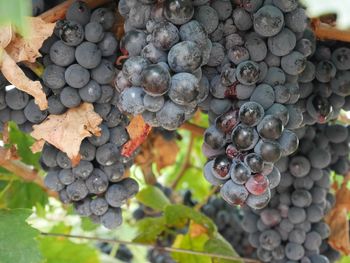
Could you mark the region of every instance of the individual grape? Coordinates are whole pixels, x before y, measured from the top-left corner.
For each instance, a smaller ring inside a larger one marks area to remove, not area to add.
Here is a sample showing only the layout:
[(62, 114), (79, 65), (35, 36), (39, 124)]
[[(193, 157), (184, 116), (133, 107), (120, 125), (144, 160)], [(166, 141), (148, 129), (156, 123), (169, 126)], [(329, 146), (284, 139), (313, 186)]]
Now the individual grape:
[(232, 16), (234, 21), (234, 25), (241, 31), (245, 31), (250, 29), (253, 26), (253, 22), (251, 16), (247, 11), (242, 8), (234, 8)]
[(58, 89), (63, 88), (66, 83), (65, 76), (65, 69), (62, 67), (53, 64), (46, 67), (45, 68), (42, 78), (45, 85), (50, 88), (53, 89), (57, 90)]
[[(108, 141), (110, 138), (110, 132), (107, 126), (103, 124), (101, 126), (100, 124), (101, 131), (101, 135), (99, 136), (94, 135), (94, 136), (88, 138), (89, 143), (94, 146), (101, 146), (108, 142)], [(86, 156), (90, 156), (90, 158), (88, 157), (85, 158), (91, 159), (93, 155), (95, 158), (95, 152), (89, 144), (88, 143), (85, 147), (87, 148)]]
[(305, 69), (299, 76), (299, 82), (304, 83), (309, 83), (313, 81), (315, 79), (316, 73), (315, 74), (316, 70), (315, 67), (313, 63), (307, 60)]
[(296, 44), (295, 50), (301, 53), (306, 57), (309, 57), (314, 51), (313, 43), (308, 39), (306, 38), (301, 38), (303, 39), (299, 39)]
[(64, 187), (64, 186), (60, 181), (58, 176), (58, 172), (56, 170), (52, 170), (48, 172), (44, 180), (45, 185), (50, 189), (57, 192), (63, 189)]
[(350, 68), (350, 49), (346, 47), (342, 47), (335, 49), (332, 53), (331, 57), (332, 61), (338, 70), (349, 70)]
[(67, 109), (62, 103), (59, 96), (57, 95), (53, 95), (48, 98), (48, 111), (50, 114), (57, 115), (63, 114)]
[(41, 111), (39, 107), (35, 102), (33, 98), (32, 100), (29, 101), (27, 105), (24, 109), (24, 114), (28, 121), (29, 121), (32, 123), (38, 124), (45, 120), (45, 119), (47, 116), (47, 111)]
[(41, 159), (46, 166), (50, 168), (53, 168), (57, 166), (57, 162), (56, 160), (58, 152), (58, 151), (56, 148), (49, 144), (45, 144), (42, 151)]
[(84, 217), (92, 215), (91, 214), (90, 206), (90, 202), (91, 202), (89, 198), (86, 198), (84, 199), (74, 203), (74, 207), (77, 214)]
[(74, 177), (71, 169), (62, 169), (58, 174), (58, 178), (62, 184), (67, 185), (68, 185), (72, 184), (75, 180), (75, 178)]
[(316, 120), (321, 123), (324, 123), (330, 115), (332, 113), (333, 109), (328, 100), (322, 97), (317, 95), (313, 95), (308, 98), (306, 107), (307, 109), (307, 113)]
[(174, 75), (171, 79), (171, 84), (170, 88), (169, 93), (168, 93), (171, 100), (180, 105), (187, 105), (196, 101), (199, 91), (198, 92), (199, 86), (199, 82), (197, 78), (193, 75), (189, 73), (179, 73)]
[(225, 49), (220, 43), (214, 42), (212, 46), (209, 59), (207, 63), (207, 65), (213, 67), (218, 66), (221, 64), (225, 57)]
[(257, 154), (253, 153), (249, 153), (251, 154), (246, 155), (244, 159), (244, 163), (249, 167), (251, 171), (255, 173), (259, 173), (262, 172), (263, 168), (264, 162), (261, 156)]
[(281, 243), (281, 237), (277, 231), (273, 230), (266, 230), (261, 233), (259, 238), (260, 244), (261, 247), (267, 250), (271, 250), (270, 251), (278, 247)]
[(256, 34), (249, 34), (247, 38), (245, 44), (245, 46), (249, 52), (250, 58), (250, 60), (257, 62), (264, 60), (267, 54), (267, 47), (264, 41)]
[(171, 49), (175, 44), (179, 42), (180, 39), (179, 32), (176, 26), (171, 23), (165, 21), (158, 23), (152, 33), (152, 44), (157, 48), (163, 51), (166, 51)]
[(77, 89), (72, 88), (68, 86), (63, 89), (62, 90), (60, 94), (60, 100), (63, 105), (68, 108), (73, 108), (79, 106), (81, 102), (81, 98)]
[(104, 166), (102, 167), (103, 171), (107, 176), (109, 181), (112, 182), (118, 182), (122, 180), (125, 172), (125, 169), (123, 165), (119, 163), (117, 163), (110, 166)]
[[(139, 56), (135, 57), (130, 58), (124, 63), (122, 71), (127, 80), (133, 85), (137, 86), (141, 86), (142, 84), (142, 72), (147, 68), (149, 64), (147, 60)], [(158, 69), (158, 67), (155, 68)]]
[(150, 43), (144, 47), (141, 52), (141, 56), (153, 63), (164, 62), (168, 61), (167, 60), (167, 56), (166, 52), (163, 51), (155, 47), (156, 46), (152, 43)]
[(285, 247), (285, 253), (287, 258), (291, 260), (299, 260), (302, 258), (303, 258), (305, 251), (302, 245), (297, 244), (292, 242), (289, 242)]
[(230, 176), (233, 182), (240, 185), (244, 184), (250, 179), (251, 175), (251, 171), (248, 166), (244, 163), (239, 161), (234, 161), (231, 167), (230, 172)]
[(349, 133), (347, 128), (341, 125), (328, 125), (325, 129), (325, 134), (331, 143), (341, 143), (345, 141), (346, 141), (347, 137), (348, 137)]
[(227, 55), (228, 59), (233, 63), (237, 65), (245, 61), (249, 60), (249, 52), (246, 48), (239, 46), (234, 46), (228, 50)]
[(108, 179), (106, 175), (102, 170), (95, 168), (92, 172), (91, 174), (85, 181), (86, 186), (89, 191), (89, 193), (94, 194), (101, 194), (105, 192), (108, 188), (109, 183)]
[(281, 66), (284, 71), (288, 74), (293, 75), (297, 75), (301, 73), (305, 69), (306, 65), (306, 61), (305, 57), (299, 52), (297, 51), (293, 51), (287, 55), (282, 57), (281, 62)]
[(115, 20), (115, 16), (112, 11), (106, 8), (98, 8), (93, 11), (91, 15), (90, 22), (97, 22), (101, 24), (103, 26), (104, 30), (111, 30), (114, 24)]
[(263, 194), (258, 196), (250, 194), (246, 200), (246, 204), (250, 207), (254, 209), (261, 209), (267, 206), (267, 205), (271, 198), (271, 194), (270, 189), (267, 189)]
[(120, 48), (123, 52), (127, 52), (131, 57), (140, 55), (141, 51), (147, 44), (146, 39), (146, 35), (143, 31), (139, 30), (131, 30), (125, 34), (121, 40), (120, 44)]
[(81, 88), (85, 86), (89, 81), (90, 79), (90, 75), (89, 71), (78, 64), (73, 64), (66, 69), (65, 74), (65, 80), (68, 85), (74, 88)]
[(214, 164), (214, 160), (210, 160), (204, 167), (204, 176), (207, 181), (213, 185), (217, 186), (222, 185), (226, 180), (227, 182), (227, 178), (225, 179), (218, 176), (215, 176), (214, 169), (213, 171)]
[(288, 54), (295, 48), (296, 44), (296, 38), (294, 33), (290, 30), (286, 28), (284, 28), (281, 32), (276, 35), (272, 37), (268, 38), (268, 45), (269, 51), (273, 54), (277, 56), (284, 56)]
[(66, 153), (59, 151), (56, 158), (57, 163), (60, 168), (64, 169), (68, 169), (72, 167), (72, 165), (71, 161), (67, 155)]
[(284, 16), (282, 12), (277, 8), (271, 5), (265, 5), (256, 12), (253, 17), (254, 19), (253, 23), (254, 25), (254, 30), (259, 34), (262, 36), (266, 37), (270, 37), (278, 34), (281, 30), (283, 26), (284, 22)]
[(229, 174), (231, 163), (229, 159), (224, 155), (219, 155), (221, 156), (217, 156), (214, 160), (212, 170), (213, 168), (213, 175), (219, 179), (222, 180), (228, 179), (230, 175)]
[(350, 80), (350, 72), (348, 71), (338, 71), (336, 75), (335, 79), (332, 80), (331, 85), (332, 91), (336, 94), (342, 96), (349, 96), (350, 94), (350, 90), (349, 86)]
[(142, 113), (145, 109), (143, 102), (143, 99), (145, 95), (143, 89), (135, 87), (130, 87), (132, 88), (126, 89), (120, 94), (119, 102), (120, 107), (122, 110), (135, 115)]
[(314, 250), (319, 248), (322, 242), (322, 238), (321, 237), (317, 232), (313, 231), (312, 231), (308, 233), (307, 232), (305, 242), (304, 244), (305, 248), (310, 250)]
[(288, 219), (289, 219), (291, 223), (296, 224), (303, 223), (301, 222), (305, 221), (307, 216), (305, 210), (301, 208), (297, 207), (290, 207), (288, 211)]
[(207, 39), (207, 34), (204, 28), (199, 22), (195, 20), (192, 20), (187, 23), (182, 25), (181, 26), (179, 30), (180, 37), (182, 41), (191, 41), (195, 43), (199, 46), (202, 47), (206, 45)]
[(103, 226), (109, 229), (113, 229), (116, 228), (122, 224), (122, 220), (121, 209), (119, 208), (109, 208), (106, 213), (101, 216), (101, 222)]
[(209, 34), (213, 33), (218, 26), (219, 22), (219, 16), (215, 9), (211, 7), (206, 5), (202, 5), (196, 9), (194, 15), (194, 19), (200, 23), (205, 29), (208, 34)]
[(109, 61), (105, 59), (102, 59), (100, 64), (95, 68), (91, 70), (91, 78), (100, 84), (108, 84), (112, 82), (114, 78), (115, 74), (115, 70), (112, 63)]
[(292, 129), (290, 130), (296, 129), (301, 127), (303, 120), (303, 115), (299, 108), (298, 108), (294, 105), (287, 105), (286, 108), (288, 109), (289, 115), (289, 119), (288, 123), (285, 128)]
[(96, 153), (96, 159), (99, 164), (107, 166), (116, 163), (120, 157), (120, 152), (119, 148), (115, 145), (111, 143), (107, 143), (103, 145), (98, 147)]
[(278, 139), (281, 135), (283, 131), (284, 128), (281, 120), (278, 118), (272, 115), (266, 115), (257, 126), (257, 129), (260, 136), (266, 139)]
[(272, 254), (271, 251), (266, 250), (261, 247), (260, 246), (257, 250), (257, 257), (265, 262), (269, 262), (272, 258)]
[(236, 76), (238, 81), (245, 85), (250, 85), (255, 84), (258, 80), (260, 71), (259, 66), (258, 64), (252, 61), (247, 61), (240, 63), (237, 67), (236, 72)]
[(176, 104), (171, 102), (172, 101), (167, 101), (161, 110), (157, 112), (156, 117), (162, 127), (168, 130), (174, 130), (180, 126), (185, 120), (185, 113), (183, 108)]
[(289, 118), (289, 113), (287, 109), (284, 105), (276, 103), (275, 103), (266, 111), (266, 115), (272, 115), (275, 117), (276, 117), (282, 121), (282, 125), (284, 126), (288, 124)]
[(98, 216), (101, 216), (107, 212), (108, 208), (109, 207), (107, 202), (104, 198), (100, 197), (96, 197), (98, 198), (91, 200), (90, 205), (90, 209), (92, 213)]
[(165, 68), (158, 64), (152, 64), (154, 65), (149, 65), (145, 67), (142, 71), (142, 73), (141, 80), (144, 91), (149, 94), (153, 96), (159, 96), (165, 94), (169, 89), (171, 84), (170, 83), (170, 75), (169, 71), (165, 69)]
[(248, 197), (249, 193), (248, 192), (244, 186), (235, 184), (235, 183), (230, 180), (224, 184), (220, 190), (220, 193), (222, 197), (225, 201), (231, 205), (240, 205), (244, 203)]
[(311, 168), (311, 165), (308, 159), (302, 156), (295, 156), (290, 160), (289, 169), (290, 173), (296, 177), (302, 177), (306, 176), (309, 172)]
[(117, 50), (118, 46), (118, 42), (111, 32), (106, 32), (104, 35), (104, 36), (100, 42), (98, 43), (98, 47), (101, 51), (102, 52), (102, 56), (106, 57), (108, 56), (112, 56)]
[(310, 161), (312, 167), (323, 169), (330, 165), (331, 161), (331, 154), (327, 150), (319, 148), (315, 148), (309, 153), (308, 157)]
[(276, 162), (280, 159), (281, 155), (281, 147), (278, 142), (266, 140), (266, 141), (257, 144), (255, 151), (256, 153), (260, 154), (263, 159), (267, 162)]
[(69, 46), (76, 46), (80, 44), (84, 39), (85, 33), (84, 35), (84, 30), (82, 25), (76, 22), (68, 20), (64, 20), (59, 26), (58, 24), (58, 34), (60, 38), (63, 42), (64, 43)]
[(244, 126), (240, 124), (233, 130), (231, 135), (232, 141), (235, 147), (239, 150), (244, 151), (252, 149), (256, 144), (258, 140), (258, 135), (254, 128), (248, 127), (244, 127)]
[[(89, 42), (83, 42), (76, 48), (75, 53), (75, 57), (78, 63), (83, 67), (87, 69), (92, 69), (96, 67), (100, 64), (102, 55), (101, 51), (96, 44)], [(77, 74), (79, 72), (75, 73), (79, 69), (76, 67), (73, 72), (73, 74)], [(81, 75), (84, 75), (84, 80), (85, 78), (86, 72), (80, 72)], [(79, 83), (74, 85), (79, 85), (76, 87), (82, 87)], [(73, 82), (75, 83), (78, 82), (78, 83), (82, 82), (77, 80)], [(79, 71), (83, 71), (80, 68)]]
[(96, 103), (94, 106), (94, 111), (104, 119), (106, 119), (109, 113), (111, 112), (112, 106), (110, 103)]
[(303, 33), (306, 28), (308, 24), (308, 19), (304, 8), (297, 8), (292, 11), (286, 14), (285, 17), (285, 25), (294, 32), (297, 33)]
[(81, 160), (79, 164), (77, 166), (73, 167), (72, 171), (73, 175), (77, 178), (86, 179), (92, 173), (93, 169), (94, 168), (92, 163), (88, 161), (82, 160)]
[(248, 126), (255, 126), (262, 120), (264, 115), (264, 111), (263, 107), (259, 104), (255, 102), (247, 102), (241, 106), (239, 112), (239, 117), (241, 122)]
[(245, 186), (250, 193), (258, 196), (263, 194), (264, 193), (265, 193), (269, 186), (269, 182), (267, 178), (261, 174), (255, 174), (248, 179), (245, 185)]
[[(80, 98), (84, 101), (87, 102), (92, 103), (98, 101), (102, 94), (101, 86), (96, 82), (97, 81), (91, 80), (85, 86), (78, 90)], [(49, 109), (50, 111), (50, 106)]]
[(89, 22), (91, 13), (90, 9), (87, 5), (87, 4), (81, 1), (77, 1), (73, 3), (72, 3), (68, 9), (66, 13), (66, 19), (73, 21), (74, 21), (80, 24), (85, 25)]
[(194, 8), (192, 4), (192, 1), (186, 0), (167, 0), (164, 2), (163, 13), (164, 15), (167, 20), (176, 25), (180, 25), (184, 24), (190, 20), (193, 16), (194, 12)]
[(14, 88), (8, 91), (7, 91), (4, 97), (4, 102), (6, 102), (7, 106), (13, 110), (20, 110), (24, 109), (27, 105), (29, 101), (29, 97), (28, 94), (16, 88)]
[(250, 98), (251, 101), (258, 103), (265, 109), (267, 109), (271, 106), (273, 105), (275, 99), (275, 95), (274, 91), (272, 87), (266, 84), (261, 84), (257, 86), (253, 92)]
[(108, 85), (101, 85), (101, 95), (99, 99), (98, 98), (97, 103), (110, 103), (114, 95), (114, 88), (112, 86)]
[(50, 51), (50, 58), (52, 62), (59, 66), (66, 67), (64, 66), (68, 66), (71, 64), (75, 61), (75, 57), (74, 54), (75, 52), (75, 48), (67, 45), (62, 41), (57, 41), (51, 46)]
[(231, 3), (230, 1), (220, 0), (216, 0), (212, 2), (211, 1), (211, 6), (216, 12), (218, 14), (219, 20), (224, 21), (230, 17), (232, 13), (233, 8)]
[(110, 130), (110, 137), (109, 142), (113, 143), (114, 144), (119, 147), (126, 143), (129, 139), (129, 137), (128, 133), (125, 128), (121, 126), (118, 126), (111, 129)]
[(312, 197), (310, 193), (308, 191), (301, 189), (300, 190), (296, 190), (292, 193), (291, 198), (292, 204), (297, 207), (301, 207), (301, 208), (310, 206), (312, 201)]
[(199, 68), (202, 62), (202, 53), (197, 44), (193, 42), (189, 41), (183, 41), (173, 46), (170, 50), (168, 54), (168, 63), (171, 69), (175, 72), (187, 72), (192, 73)]
[(298, 148), (299, 144), (299, 140), (296, 134), (293, 132), (287, 129), (284, 129), (284, 130), (281, 135), (281, 136), (278, 141), (279, 145), (280, 143), (282, 156), (288, 156), (295, 152)]
[(315, 76), (318, 81), (324, 83), (330, 82), (335, 76), (336, 74), (336, 69), (332, 62), (328, 61), (320, 61), (316, 66)]
[(274, 166), (272, 172), (267, 175), (267, 178), (269, 182), (269, 188), (272, 189), (276, 188), (279, 184), (281, 180), (281, 175), (278, 169)]
[(85, 25), (85, 39), (90, 42), (95, 43), (97, 43), (101, 41), (105, 35), (104, 30), (101, 24), (97, 22), (91, 22)]
[(66, 189), (68, 197), (73, 201), (79, 201), (85, 198), (88, 194), (88, 190), (83, 180), (77, 180), (72, 183), (73, 184), (68, 185)]

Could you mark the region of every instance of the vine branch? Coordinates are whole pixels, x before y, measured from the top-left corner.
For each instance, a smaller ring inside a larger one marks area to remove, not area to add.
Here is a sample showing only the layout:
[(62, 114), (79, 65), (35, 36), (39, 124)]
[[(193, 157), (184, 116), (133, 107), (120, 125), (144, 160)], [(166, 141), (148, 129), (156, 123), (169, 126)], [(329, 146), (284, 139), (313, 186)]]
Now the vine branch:
[(53, 192), (46, 188), (43, 179), (38, 173), (37, 171), (29, 166), (18, 160), (14, 160), (10, 158), (9, 157), (9, 149), (3, 148), (5, 147), (0, 147), (0, 166), (11, 172), (15, 175), (21, 178), (26, 181), (35, 183), (39, 186), (52, 197), (57, 197), (57, 193)]
[(325, 40), (336, 40), (346, 42), (350, 42), (350, 31), (348, 30), (343, 30), (337, 29), (337, 28), (326, 23), (321, 22), (318, 18), (312, 20), (312, 27), (315, 34), (318, 39)]
[(248, 258), (244, 258), (232, 256), (223, 255), (214, 253), (208, 253), (200, 251), (196, 251), (178, 248), (158, 246), (158, 245), (149, 244), (127, 241), (120, 240), (114, 239), (107, 239), (95, 237), (91, 237), (78, 235), (74, 235), (57, 233), (50, 233), (42, 232), (41, 235), (46, 236), (58, 237), (65, 238), (69, 238), (80, 239), (91, 240), (108, 243), (117, 244), (132, 245), (137, 246), (141, 246), (149, 248), (153, 248), (161, 251), (181, 253), (195, 255), (212, 257), (213, 258), (218, 258), (230, 260), (238, 260), (242, 261), (242, 260), (247, 263), (260, 263), (260, 261), (254, 259)]
[(191, 132), (194, 136), (203, 136), (205, 129), (205, 128), (199, 126), (188, 122), (184, 123), (180, 128), (181, 129), (187, 130)]

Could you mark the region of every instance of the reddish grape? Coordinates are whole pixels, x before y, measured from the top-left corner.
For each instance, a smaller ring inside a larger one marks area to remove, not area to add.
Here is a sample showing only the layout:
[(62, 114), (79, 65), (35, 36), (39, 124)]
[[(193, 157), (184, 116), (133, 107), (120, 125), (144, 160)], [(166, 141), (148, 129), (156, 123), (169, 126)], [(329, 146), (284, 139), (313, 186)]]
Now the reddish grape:
[(256, 195), (262, 195), (266, 191), (269, 186), (269, 182), (267, 178), (261, 174), (256, 174), (248, 179), (247, 183), (245, 185), (248, 191), (253, 194)]

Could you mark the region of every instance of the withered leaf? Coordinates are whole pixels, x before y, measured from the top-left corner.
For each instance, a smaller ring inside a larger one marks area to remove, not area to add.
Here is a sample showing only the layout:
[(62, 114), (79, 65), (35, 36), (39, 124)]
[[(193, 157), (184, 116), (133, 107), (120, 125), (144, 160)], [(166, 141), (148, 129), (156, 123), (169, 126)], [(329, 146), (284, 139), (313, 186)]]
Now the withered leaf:
[(10, 43), (12, 40), (13, 35), (13, 31), (11, 25), (4, 25), (0, 27), (0, 47), (3, 48), (7, 47)]
[(125, 144), (124, 145), (122, 149), (122, 155), (127, 156), (125, 157), (130, 157), (132, 154), (146, 139), (151, 130), (151, 126), (146, 123), (143, 119), (141, 115), (138, 115), (133, 118), (127, 128), (127, 130), (129, 134), (130, 140)]
[(72, 161), (73, 165), (79, 164), (80, 158), (79, 151), (82, 140), (87, 137), (94, 135), (100, 136), (100, 130), (99, 126), (103, 119), (96, 113), (94, 111), (93, 105), (89, 103), (82, 103), (79, 107), (70, 109), (65, 113), (61, 115), (49, 115), (47, 119), (43, 123), (33, 126), (33, 131), (31, 134), (35, 139), (39, 141), (34, 144), (32, 149), (36, 149), (37, 145), (42, 143), (41, 139), (44, 140), (67, 154)]
[(23, 37), (20, 35), (16, 34), (9, 45), (6, 48), (7, 53), (12, 57), (14, 61), (18, 62), (23, 61), (35, 62), (36, 58), (40, 57), (41, 55), (39, 51), (43, 43), (46, 39), (52, 35), (56, 23), (48, 23), (43, 20), (39, 17), (28, 17), (27, 21), (29, 25), (30, 32), (27, 37)]
[(154, 141), (154, 146), (152, 147), (153, 151), (154, 160), (157, 165), (158, 172), (159, 171), (163, 168), (174, 164), (176, 161), (177, 154), (179, 150), (179, 148), (175, 140), (173, 140), (169, 141), (164, 139), (163, 136), (157, 136)]
[(347, 186), (350, 179), (350, 173), (345, 178), (341, 186), (338, 190), (336, 194), (336, 203), (332, 210), (329, 213), (325, 219), (326, 223), (329, 224), (331, 231), (328, 241), (331, 246), (335, 249), (345, 254), (350, 254), (349, 222), (347, 216), (350, 210), (350, 191)]
[(13, 85), (20, 90), (25, 92), (34, 97), (35, 102), (41, 110), (47, 109), (48, 105), (46, 94), (43, 92), (41, 83), (38, 81), (33, 81), (26, 77), (26, 76), (20, 68), (12, 58), (8, 55), (6, 51), (0, 48), (0, 68), (5, 78)]

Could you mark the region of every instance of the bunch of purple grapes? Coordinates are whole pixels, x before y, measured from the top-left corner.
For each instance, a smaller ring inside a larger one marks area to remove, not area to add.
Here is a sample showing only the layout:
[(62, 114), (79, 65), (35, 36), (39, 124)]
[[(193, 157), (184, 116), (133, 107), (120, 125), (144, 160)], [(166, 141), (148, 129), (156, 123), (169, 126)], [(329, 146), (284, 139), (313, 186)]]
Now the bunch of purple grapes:
[(328, 42), (317, 42), (317, 47), (315, 52), (307, 63), (304, 71), (299, 77), (299, 83), (301, 94), (299, 103), (303, 112), (303, 125), (312, 125), (316, 123), (325, 123), (326, 121), (335, 120), (339, 116), (341, 109), (350, 110), (350, 50), (349, 45), (341, 42), (332, 43)]
[(197, 109), (197, 105), (207, 98), (209, 91), (209, 84), (206, 79), (202, 77), (201, 67), (208, 63), (212, 44), (208, 37), (208, 30), (201, 24), (202, 14), (196, 11), (202, 5), (201, 1), (179, 0), (155, 1), (140, 1), (134, 0), (130, 1), (122, 0), (119, 4), (119, 11), (125, 19), (124, 27), (126, 32), (120, 44), (121, 51), (130, 57), (125, 61), (115, 81), (116, 87), (120, 93), (119, 106), (125, 112), (135, 115), (141, 114), (147, 123), (154, 127), (162, 127), (169, 130), (175, 130), (185, 121), (191, 118)]
[[(350, 151), (348, 143), (349, 137), (349, 128), (339, 125), (316, 125), (302, 128), (299, 132), (300, 140), (300, 148), (293, 156), (281, 158), (276, 165), (281, 172), (281, 182), (272, 193), (272, 198), (268, 206), (259, 211), (245, 206), (242, 227), (249, 235), (250, 244), (257, 249), (257, 258), (263, 262), (308, 262), (312, 263), (325, 262), (334, 262), (340, 255), (327, 245), (327, 239), (330, 233), (329, 227), (323, 220), (334, 204), (335, 200), (334, 196), (329, 192), (331, 184), (330, 176), (333, 164), (337, 162), (339, 156), (348, 155)], [(336, 157), (331, 156), (332, 148), (343, 149)]]
[(199, 106), (203, 111), (208, 113), (211, 126), (204, 133), (203, 153), (210, 159), (204, 169), (204, 176), (212, 185), (221, 186), (221, 195), (230, 205), (240, 205), (245, 204), (256, 209), (266, 207), (271, 197), (271, 190), (278, 186), (280, 179), (280, 173), (274, 165), (281, 157), (291, 155), (298, 147), (298, 138), (294, 131), (303, 125), (303, 114), (298, 103), (300, 96), (298, 81), (306, 66), (307, 58), (315, 51), (316, 41), (312, 32), (308, 27), (308, 21), (304, 9), (295, 1), (251, 1), (239, 0), (234, 2), (221, 0), (217, 0), (198, 8), (198, 12), (211, 14), (210, 19), (201, 19), (205, 28), (214, 28), (208, 35), (213, 43), (208, 64), (203, 67), (203, 74), (210, 84), (210, 95)]

